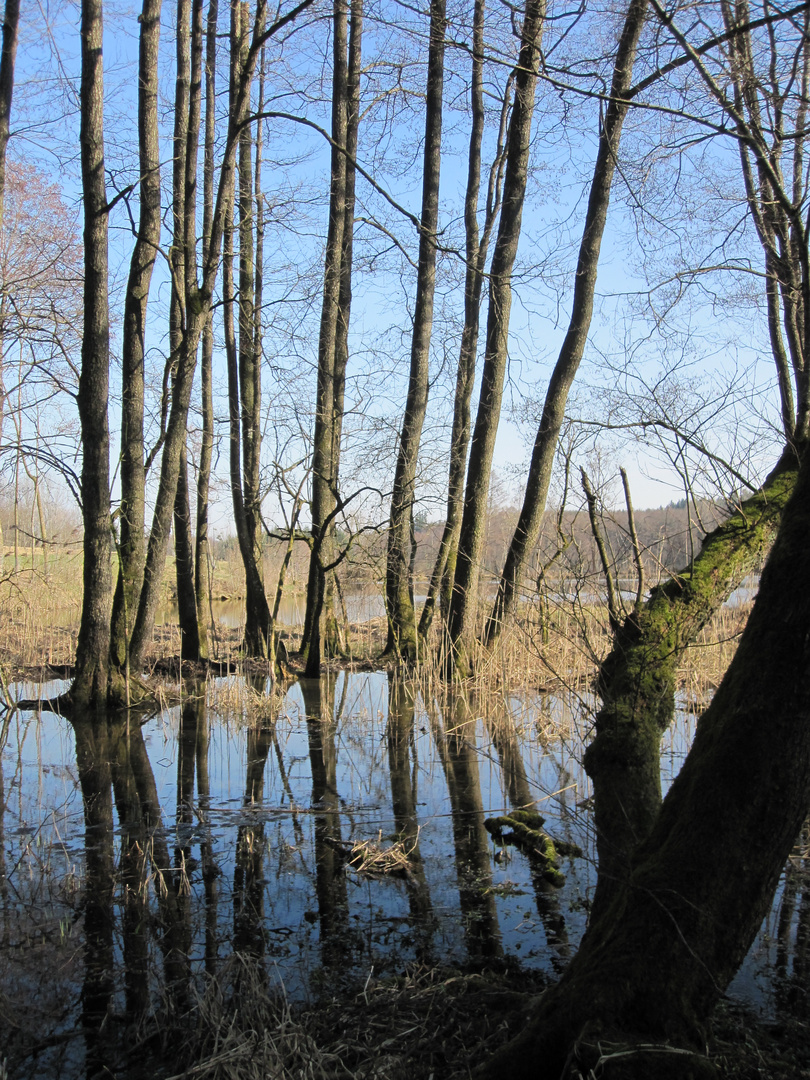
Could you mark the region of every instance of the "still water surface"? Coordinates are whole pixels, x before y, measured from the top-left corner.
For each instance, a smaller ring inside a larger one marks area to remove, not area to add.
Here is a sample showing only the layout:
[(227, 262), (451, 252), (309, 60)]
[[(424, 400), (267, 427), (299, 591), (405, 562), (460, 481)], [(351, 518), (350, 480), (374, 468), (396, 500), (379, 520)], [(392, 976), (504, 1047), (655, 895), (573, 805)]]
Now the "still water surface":
[[(519, 962), (553, 976), (561, 971), (582, 933), (595, 877), (588, 782), (580, 763), (592, 702), (545, 695), (505, 695), (496, 700), (426, 700), (416, 687), (386, 674), (342, 674), (317, 681), (301, 680), (276, 700), (235, 678), (209, 683), (208, 692), (127, 731), (122, 725), (99, 731), (48, 713), (7, 713), (2, 763), (0, 860), (0, 985), (7, 1022), (0, 1029), (0, 1054), (19, 1064), (19, 1076), (86, 1076), (82, 1033), (105, 1017), (123, 1024), (218, 970), (234, 951), (252, 957), (293, 1001), (349, 990), (417, 963), (483, 966)], [(773, 971), (789, 974), (791, 944), (802, 924), (802, 885), (790, 875), (733, 991), (766, 1011), (774, 1007)], [(541, 811), (551, 836), (578, 845), (583, 856), (563, 859), (564, 888), (548, 886), (538, 862), (493, 842), (483, 823), (487, 817), (529, 804)], [(407, 873), (369, 876), (349, 866), (346, 853), (359, 841), (385, 851), (398, 842), (408, 855)], [(663, 743), (664, 780), (677, 771), (691, 741), (694, 720), (682, 713)], [(20, 696), (57, 694), (61, 685), (11, 688)]]

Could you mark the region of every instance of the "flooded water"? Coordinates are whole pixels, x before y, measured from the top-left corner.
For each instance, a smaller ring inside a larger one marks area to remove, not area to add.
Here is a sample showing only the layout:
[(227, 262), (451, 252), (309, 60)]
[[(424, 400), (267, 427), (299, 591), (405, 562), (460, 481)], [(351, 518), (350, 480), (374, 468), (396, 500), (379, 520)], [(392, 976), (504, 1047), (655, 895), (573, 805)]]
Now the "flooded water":
[[(479, 967), (520, 963), (553, 976), (561, 971), (584, 930), (588, 903), (595, 880), (588, 782), (579, 762), (590, 721), (587, 702), (535, 695), (486, 700), (427, 701), (415, 686), (385, 674), (343, 674), (318, 681), (301, 680), (280, 699), (233, 678), (209, 684), (207, 692), (128, 730), (123, 724), (100, 730), (47, 713), (6, 713), (0, 784), (0, 949), (1, 1055), (15, 1065), (12, 1076), (88, 1076), (94, 1031), (130, 1027), (139, 1016), (183, 998), (236, 953), (250, 957), (268, 980), (295, 1001), (340, 993), (404, 970), (415, 962)], [(803, 876), (789, 869), (773, 913), (735, 986), (735, 992), (767, 1011), (773, 1007), (773, 971), (797, 975), (810, 917)], [(551, 836), (582, 851), (562, 859), (563, 888), (550, 886), (541, 860), (492, 840), (485, 819), (528, 805), (540, 810)], [(662, 760), (667, 774), (676, 772), (691, 740), (693, 720), (682, 714), (665, 741)], [(62, 686), (11, 688), (17, 695), (56, 694)]]

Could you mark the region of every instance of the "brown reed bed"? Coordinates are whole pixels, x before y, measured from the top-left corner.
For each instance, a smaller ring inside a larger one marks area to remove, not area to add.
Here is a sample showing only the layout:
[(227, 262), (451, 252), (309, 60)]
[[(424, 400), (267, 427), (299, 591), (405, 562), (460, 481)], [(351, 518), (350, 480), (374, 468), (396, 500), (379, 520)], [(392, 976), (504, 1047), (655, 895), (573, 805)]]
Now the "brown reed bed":
[[(539, 595), (524, 604), (515, 623), (504, 630), (493, 650), (478, 649), (474, 658), (476, 675), (467, 688), (483, 695), (495, 691), (588, 692), (594, 685), (599, 662), (609, 650), (611, 642), (605, 605), (575, 597), (562, 601)], [(43, 562), (23, 566), (15, 574), (6, 556), (6, 573), (0, 579), (0, 676), (7, 683), (23, 677), (40, 680), (68, 672), (74, 657), (81, 610), (81, 554), (74, 548), (51, 551), (46, 568)], [(728, 666), (750, 609), (750, 603), (721, 609), (686, 654), (679, 678), (686, 702), (696, 710), (705, 706)], [(385, 618), (348, 624), (348, 656), (326, 666), (360, 670), (379, 669), (386, 636)], [(179, 627), (167, 608), (163, 609), (155, 626), (147, 657), (151, 672), (171, 681), (180, 649)], [(437, 619), (418, 675), (428, 697), (443, 690), (444, 655)], [(211, 630), (213, 657), (228, 671), (241, 660), (242, 627), (217, 622)], [(292, 678), (299, 672), (294, 653), (301, 628), (285, 628)], [(170, 574), (167, 570), (167, 598)]]

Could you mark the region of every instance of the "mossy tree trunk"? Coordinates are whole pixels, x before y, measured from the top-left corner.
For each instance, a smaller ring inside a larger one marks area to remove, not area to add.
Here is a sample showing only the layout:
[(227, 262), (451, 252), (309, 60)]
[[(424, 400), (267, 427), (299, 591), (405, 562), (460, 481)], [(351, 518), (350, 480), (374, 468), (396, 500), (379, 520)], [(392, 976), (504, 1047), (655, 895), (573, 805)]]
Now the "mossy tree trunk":
[[(627, 873), (633, 848), (648, 836), (661, 801), (659, 766), (660, 739), (673, 714), (676, 669), (687, 647), (744, 576), (756, 569), (771, 542), (796, 479), (799, 457), (806, 451), (808, 424), (808, 331), (804, 314), (810, 289), (807, 228), (801, 213), (804, 133), (810, 77), (810, 43), (807, 38), (808, 16), (804, 15), (804, 29), (795, 26), (797, 50), (786, 54), (802, 73), (795, 103), (788, 92), (792, 76), (784, 75), (778, 51), (787, 46), (771, 35), (764, 55), (753, 47), (747, 3), (722, 9), (730, 39), (727, 80), (719, 84), (681, 32), (666, 19), (667, 28), (736, 132), (747, 205), (764, 254), (768, 327), (777, 376), (787, 448), (763, 487), (743, 503), (727, 522), (707, 536), (691, 567), (662, 585), (616, 629), (613, 648), (600, 669), (603, 704), (596, 719), (596, 737), (588, 749), (584, 763), (593, 780), (600, 873), (593, 906), (596, 914), (609, 904)], [(768, 79), (757, 79), (757, 63), (769, 58)], [(763, 118), (777, 100), (776, 123), (772, 128)]]
[[(810, 561), (806, 556), (810, 519), (810, 469), (805, 463), (782, 516), (782, 524), (761, 578), (759, 593), (736, 654), (712, 702), (700, 720), (693, 747), (611, 901), (595, 913), (578, 952), (559, 984), (545, 995), (524, 1031), (480, 1070), (480, 1076), (524, 1078), (575, 1076), (599, 1065), (601, 1077), (686, 1077), (712, 1074), (704, 1053), (707, 1017), (741, 963), (771, 903), (783, 867), (806, 814), (810, 792)], [(610, 1061), (611, 1050), (631, 1051)]]
[(603, 700), (595, 724), (596, 735), (585, 754), (585, 766), (594, 786), (599, 875), (593, 910), (598, 913), (611, 899), (628, 874), (634, 847), (648, 836), (661, 804), (660, 759), (661, 737), (673, 718), (677, 669), (688, 646), (736, 587), (759, 567), (772, 542), (798, 473), (795, 453), (788, 450), (760, 490), (743, 503), (737, 512), (707, 536), (692, 566), (654, 589), (646, 602), (630, 614), (616, 632), (613, 647), (600, 668), (600, 690)]

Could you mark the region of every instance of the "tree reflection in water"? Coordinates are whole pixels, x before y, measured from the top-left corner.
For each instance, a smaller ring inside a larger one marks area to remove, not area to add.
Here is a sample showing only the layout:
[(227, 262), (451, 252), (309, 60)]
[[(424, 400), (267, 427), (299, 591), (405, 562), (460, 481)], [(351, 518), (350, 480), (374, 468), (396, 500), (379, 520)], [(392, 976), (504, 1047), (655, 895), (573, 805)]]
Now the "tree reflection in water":
[[(485, 816), (534, 805), (547, 817), (549, 832), (588, 847), (588, 819), (577, 806), (588, 794), (573, 752), (532, 722), (534, 703), (513, 701), (525, 710), (521, 719), (492, 701), (457, 693), (426, 701), (423, 687), (390, 674), (338, 674), (294, 684), (274, 697), (238, 681), (184, 687), (183, 705), (148, 721), (67, 722), (48, 713), (27, 715), (9, 725), (0, 786), (3, 802), (0, 896), (2, 1004), (12, 1020), (0, 1032), (0, 1054), (19, 1077), (79, 1077), (120, 1062), (126, 1032), (163, 1029), (192, 1010), (208, 979), (232, 970), (236, 952), (253, 988), (270, 994), (281, 979), (291, 1000), (343, 991), (418, 963), (493, 967), (514, 956), (550, 973), (559, 970), (583, 930), (590, 869), (585, 859), (566, 863), (566, 887), (554, 892), (542, 878), (542, 866), (522, 851), (501, 862), (484, 826)], [(810, 893), (798, 871), (786, 881), (778, 940), (781, 967), (793, 998), (806, 969)], [(370, 877), (351, 866), (346, 854), (356, 842), (407, 852), (407, 871)]]

